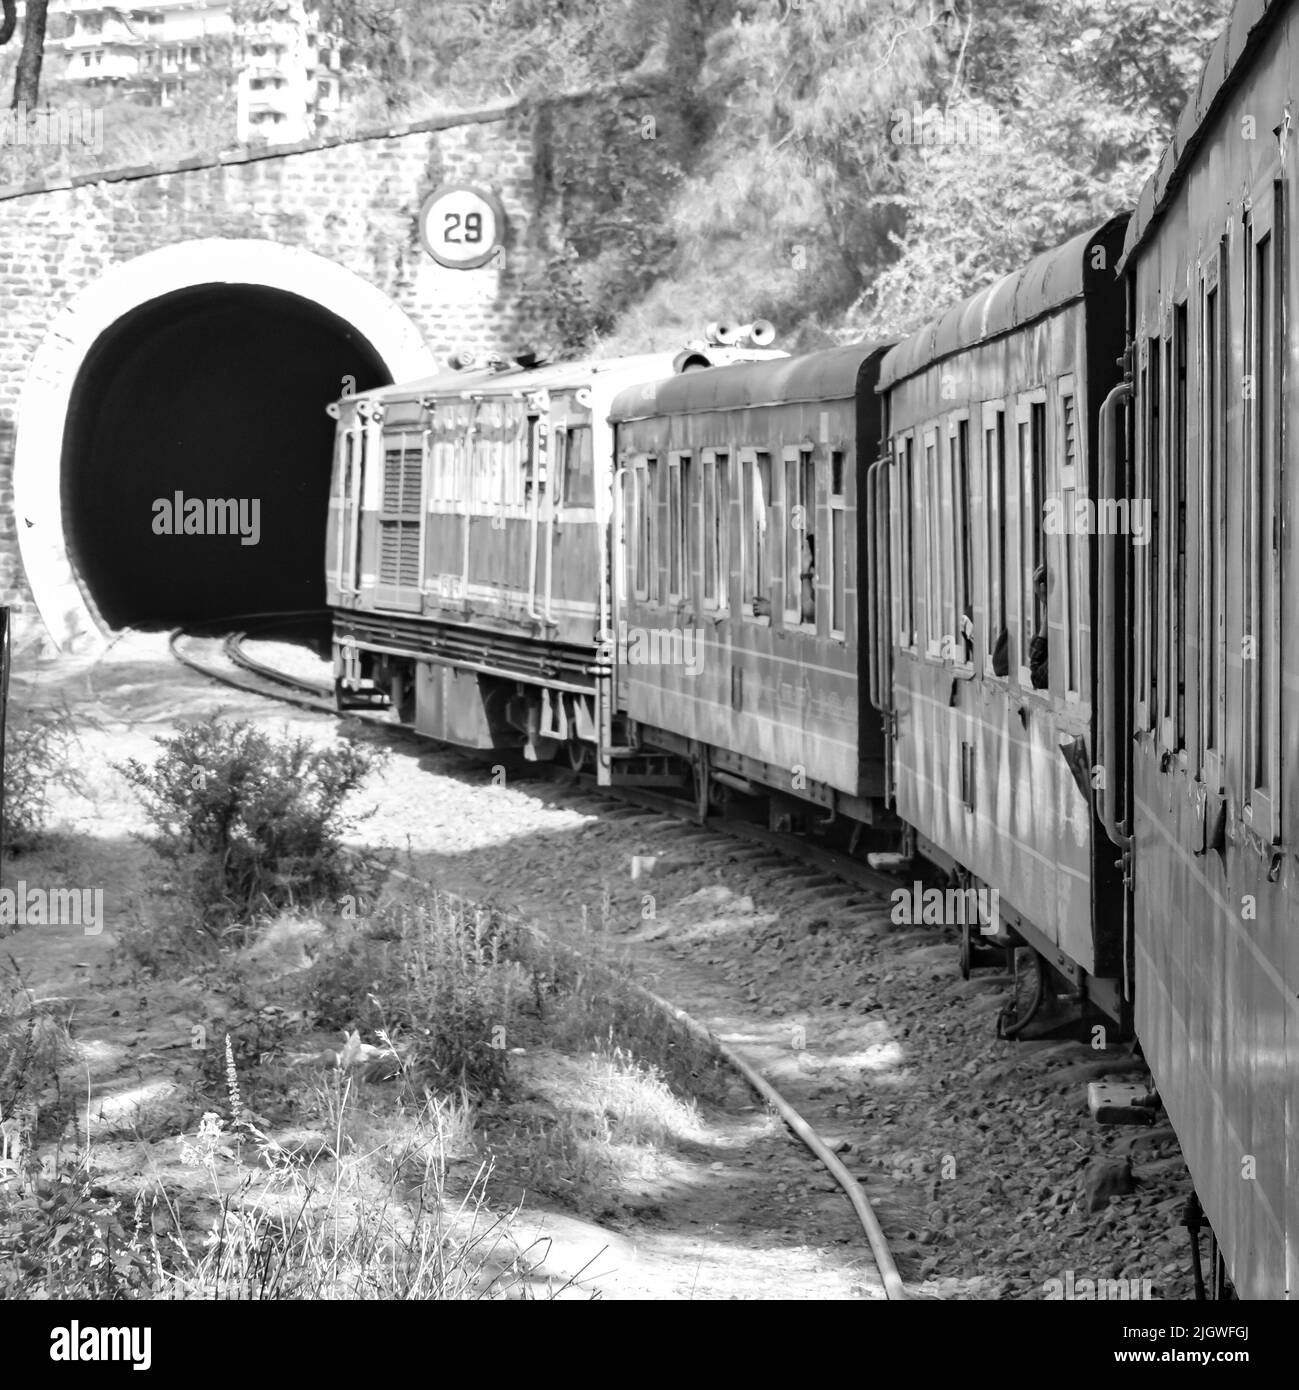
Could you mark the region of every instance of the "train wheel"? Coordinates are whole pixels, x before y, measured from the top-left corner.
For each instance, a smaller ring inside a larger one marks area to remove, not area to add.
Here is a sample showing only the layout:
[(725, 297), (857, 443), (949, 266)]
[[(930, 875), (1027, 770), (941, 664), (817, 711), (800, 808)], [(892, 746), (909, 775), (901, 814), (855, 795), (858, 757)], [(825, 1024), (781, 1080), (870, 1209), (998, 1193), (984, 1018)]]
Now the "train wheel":
[(575, 773), (580, 773), (591, 761), (591, 747), (579, 738), (575, 736), (569, 738), (566, 744), (570, 768)]
[(968, 921), (961, 924), (959, 967), (962, 980), (969, 981), (975, 944), (973, 935), (976, 927)]
[(997, 1036), (1004, 1038), (1015, 1038), (1030, 1024), (1041, 1008), (1046, 992), (1047, 969), (1038, 952), (1031, 947), (1023, 946), (1014, 952), (1014, 985), (1012, 995), (1003, 1008), (997, 1018)]

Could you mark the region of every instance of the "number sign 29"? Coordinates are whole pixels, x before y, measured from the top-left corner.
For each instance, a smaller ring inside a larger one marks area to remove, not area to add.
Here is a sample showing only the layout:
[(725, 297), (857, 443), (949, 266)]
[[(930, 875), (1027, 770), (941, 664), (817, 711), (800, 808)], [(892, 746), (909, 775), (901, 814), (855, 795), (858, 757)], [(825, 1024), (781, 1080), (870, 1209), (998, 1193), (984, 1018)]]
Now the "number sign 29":
[(500, 201), (492, 194), (468, 185), (445, 185), (425, 197), (419, 213), (419, 227), (422, 244), (432, 258), (444, 267), (472, 269), (486, 265), (503, 246), (505, 237), (505, 214)]

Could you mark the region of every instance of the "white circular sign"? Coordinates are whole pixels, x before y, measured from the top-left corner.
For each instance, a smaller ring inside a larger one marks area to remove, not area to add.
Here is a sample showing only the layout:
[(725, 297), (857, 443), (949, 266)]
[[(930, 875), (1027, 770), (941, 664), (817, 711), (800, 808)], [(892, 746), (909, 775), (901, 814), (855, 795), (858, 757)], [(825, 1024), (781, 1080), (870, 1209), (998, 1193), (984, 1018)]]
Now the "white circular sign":
[(419, 229), (423, 246), (438, 264), (451, 268), (475, 268), (486, 264), (504, 244), (505, 218), (501, 203), (494, 195), (466, 185), (449, 185), (436, 190), (425, 199), (419, 212)]

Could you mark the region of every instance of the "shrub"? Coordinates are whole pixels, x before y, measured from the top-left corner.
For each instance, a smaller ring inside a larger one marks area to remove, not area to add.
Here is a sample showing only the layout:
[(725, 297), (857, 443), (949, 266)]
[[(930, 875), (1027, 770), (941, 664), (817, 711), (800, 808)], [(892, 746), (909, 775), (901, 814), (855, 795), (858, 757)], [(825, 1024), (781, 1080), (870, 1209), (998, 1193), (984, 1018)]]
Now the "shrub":
[(11, 697), (6, 720), (4, 770), (3, 825), (3, 847), (13, 854), (36, 847), (46, 832), (51, 809), (51, 792), (58, 786), (77, 790), (81, 782), (72, 766), (72, 753), (77, 740), (75, 723), (64, 706), (36, 709), (23, 706)]
[(189, 727), (159, 742), (163, 755), (149, 768), (133, 758), (118, 768), (141, 794), (156, 834), (153, 845), (174, 870), (173, 888), (191, 900), (203, 929), (218, 937), (235, 922), (248, 922), (260, 915), (366, 888), (357, 881), (358, 867), (346, 856), (341, 839), (361, 818), (343, 814), (343, 804), (385, 756), (350, 739), (333, 748), (319, 748), (301, 736), (273, 738), (246, 722), (217, 721)]

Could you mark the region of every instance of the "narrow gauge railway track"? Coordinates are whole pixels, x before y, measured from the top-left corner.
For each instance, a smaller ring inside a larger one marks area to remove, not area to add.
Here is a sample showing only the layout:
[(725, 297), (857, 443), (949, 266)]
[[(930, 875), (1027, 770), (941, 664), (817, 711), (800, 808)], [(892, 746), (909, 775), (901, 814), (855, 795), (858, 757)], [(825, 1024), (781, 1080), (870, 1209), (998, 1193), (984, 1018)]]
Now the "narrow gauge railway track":
[[(318, 712), (339, 715), (331, 688), (266, 664), (242, 650), (252, 628), (263, 638), (292, 626), (290, 620), (319, 616), (314, 610), (234, 616), (222, 623), (204, 624), (203, 630), (175, 629), (169, 636), (169, 649), (180, 664), (221, 684)], [(770, 850), (774, 858), (799, 860), (823, 871), (806, 879), (805, 887), (820, 889), (837, 880), (869, 893), (874, 906), (896, 886), (896, 882), (845, 855), (753, 825), (711, 816), (699, 817), (693, 802), (639, 789), (597, 787), (594, 777), (573, 774), (558, 779), (601, 806), (620, 805), (635, 813), (657, 813), (691, 825), (704, 839), (710, 832)], [(684, 1010), (628, 979), (626, 983), (655, 1007), (710, 1045), (778, 1114), (841, 1187), (868, 1241), (887, 1299), (902, 1300), (909, 1298), (885, 1235), (864, 1188), (813, 1127), (755, 1066)], [(396, 729), (403, 727), (374, 714), (348, 710), (346, 716)], [(221, 637), (206, 630), (232, 623), (237, 629)], [(190, 644), (208, 644), (202, 655), (192, 650)], [(537, 927), (525, 923), (530, 931), (542, 936)]]
[[(289, 702), (301, 707), (327, 713), (336, 713), (333, 692), (329, 686), (287, 673), (257, 660), (244, 651), (243, 644), (254, 632), (264, 638), (268, 633), (291, 628), (293, 619), (301, 621), (321, 616), (319, 610), (292, 610), (281, 613), (236, 615), (191, 629), (182, 627), (172, 631), (169, 637), (169, 647), (174, 658), (182, 665), (213, 680), (239, 690)], [(238, 629), (222, 636), (208, 629), (239, 623)]]

